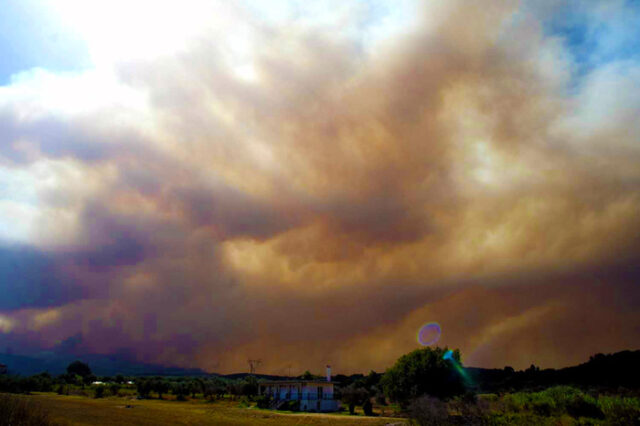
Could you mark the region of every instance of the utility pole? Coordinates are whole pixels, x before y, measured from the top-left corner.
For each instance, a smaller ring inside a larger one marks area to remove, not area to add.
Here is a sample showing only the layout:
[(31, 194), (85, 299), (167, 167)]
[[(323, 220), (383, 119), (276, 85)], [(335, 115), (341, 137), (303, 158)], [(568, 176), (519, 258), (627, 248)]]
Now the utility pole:
[(258, 366), (262, 363), (261, 359), (248, 359), (248, 363), (250, 368), (250, 374), (255, 374), (255, 372)]

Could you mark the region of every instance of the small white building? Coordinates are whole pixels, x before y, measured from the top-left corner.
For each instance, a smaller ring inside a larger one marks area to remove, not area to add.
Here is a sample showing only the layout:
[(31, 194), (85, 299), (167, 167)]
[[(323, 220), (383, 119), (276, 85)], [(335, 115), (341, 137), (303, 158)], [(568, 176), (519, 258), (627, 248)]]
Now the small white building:
[(334, 399), (334, 383), (318, 380), (294, 380), (290, 381), (271, 381), (259, 383), (259, 394), (270, 396), (273, 401), (272, 408), (279, 408), (285, 401), (299, 401), (301, 411), (314, 411), (321, 412), (336, 411), (340, 409), (339, 401)]
[(268, 381), (259, 383), (259, 394), (268, 396), (273, 400), (271, 408), (277, 409), (287, 401), (298, 401), (300, 411), (310, 411), (323, 412), (338, 411), (340, 407), (340, 402), (334, 399), (334, 385), (331, 381), (330, 367), (327, 365), (327, 380), (302, 380)]

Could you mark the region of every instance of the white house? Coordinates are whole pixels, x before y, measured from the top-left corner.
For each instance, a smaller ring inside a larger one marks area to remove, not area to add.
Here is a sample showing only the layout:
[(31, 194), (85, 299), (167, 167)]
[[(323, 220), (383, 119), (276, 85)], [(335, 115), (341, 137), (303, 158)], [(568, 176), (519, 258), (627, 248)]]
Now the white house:
[(302, 380), (268, 381), (259, 383), (259, 394), (270, 396), (273, 402), (271, 408), (277, 409), (287, 401), (299, 401), (299, 410), (306, 411), (326, 412), (339, 410), (340, 402), (334, 399), (334, 384), (330, 380), (330, 367), (327, 367), (327, 380)]

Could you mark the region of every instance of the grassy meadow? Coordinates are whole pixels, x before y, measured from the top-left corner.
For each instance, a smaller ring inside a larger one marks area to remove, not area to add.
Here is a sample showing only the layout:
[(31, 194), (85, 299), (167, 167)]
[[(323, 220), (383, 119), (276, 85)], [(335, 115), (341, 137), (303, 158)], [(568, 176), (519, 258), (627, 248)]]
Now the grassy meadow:
[[(258, 409), (251, 400), (225, 398), (209, 401), (200, 398), (178, 401), (171, 395), (163, 399), (138, 399), (130, 394), (95, 399), (90, 393), (83, 395), (62, 395), (40, 392), (29, 395), (0, 394), (0, 402), (11, 400), (24, 410), (37, 414), (32, 423), (0, 419), (0, 426), (20, 424), (46, 426), (106, 425), (250, 425), (254, 424), (303, 425), (391, 425), (411, 424), (416, 425), (614, 425), (640, 425), (640, 398), (633, 396), (611, 395), (593, 395), (569, 386), (558, 386), (537, 392), (517, 392), (501, 394), (482, 394), (471, 397), (458, 397), (446, 401), (430, 397), (421, 397), (400, 413), (397, 406), (374, 406), (374, 417), (366, 417), (359, 409), (353, 416), (344, 411), (335, 414), (287, 412)], [(388, 417), (380, 415), (394, 413), (397, 417)], [(0, 418), (5, 413), (0, 405)]]
[(88, 396), (62, 395), (51, 393), (38, 393), (31, 395), (12, 395), (13, 398), (20, 398), (35, 402), (40, 409), (48, 412), (50, 424), (58, 426), (101, 425), (246, 425), (258, 424), (289, 425), (328, 425), (333, 424), (384, 425), (392, 423), (405, 424), (405, 419), (384, 418), (380, 417), (351, 416), (340, 414), (300, 413), (287, 413), (258, 409), (241, 401), (221, 400), (210, 402), (199, 400), (191, 400), (185, 401), (150, 399), (139, 400), (127, 397), (112, 397), (96, 399)]

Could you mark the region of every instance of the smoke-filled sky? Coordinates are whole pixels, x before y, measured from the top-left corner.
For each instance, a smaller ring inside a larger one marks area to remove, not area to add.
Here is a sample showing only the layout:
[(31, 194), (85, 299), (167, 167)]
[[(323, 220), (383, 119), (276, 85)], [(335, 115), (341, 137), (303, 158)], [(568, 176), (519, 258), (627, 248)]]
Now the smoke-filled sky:
[(321, 372), (327, 363), (338, 373), (382, 371), (403, 354), (418, 347), (415, 335), (422, 324), (435, 320), (443, 327), (439, 345), (460, 348), (466, 366), (560, 367), (585, 361), (592, 354), (640, 347), (640, 3), (620, 0), (568, 1), (359, 0), (345, 1), (144, 1), (24, 0), (2, 4), (0, 17), (0, 351), (120, 354), (142, 361), (228, 372), (247, 370), (247, 358), (262, 359), (261, 373)]

